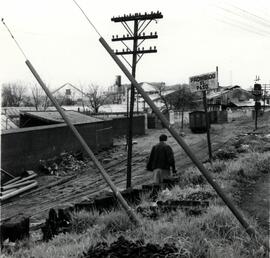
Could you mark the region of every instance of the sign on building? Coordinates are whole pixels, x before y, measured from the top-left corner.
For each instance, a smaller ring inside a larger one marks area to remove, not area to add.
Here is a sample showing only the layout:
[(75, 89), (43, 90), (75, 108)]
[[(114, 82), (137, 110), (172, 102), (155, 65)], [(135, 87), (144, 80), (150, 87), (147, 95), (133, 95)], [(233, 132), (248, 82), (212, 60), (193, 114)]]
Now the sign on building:
[(190, 77), (189, 80), (190, 88), (191, 92), (195, 92), (200, 91), (209, 90), (218, 88), (217, 77), (217, 73), (215, 72), (210, 72), (212, 73), (208, 73)]

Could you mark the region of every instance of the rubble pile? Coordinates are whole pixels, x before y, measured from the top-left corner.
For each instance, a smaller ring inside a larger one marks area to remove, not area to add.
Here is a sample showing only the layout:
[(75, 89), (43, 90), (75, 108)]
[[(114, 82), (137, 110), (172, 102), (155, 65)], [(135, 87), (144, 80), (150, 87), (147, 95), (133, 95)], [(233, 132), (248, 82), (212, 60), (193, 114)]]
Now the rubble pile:
[(113, 242), (110, 246), (105, 242), (101, 242), (96, 245), (89, 248), (88, 252), (83, 254), (84, 255), (80, 257), (93, 258), (102, 258), (113, 257), (122, 258), (126, 257), (133, 258), (146, 258), (157, 257), (161, 258), (184, 257), (183, 255), (179, 254), (178, 250), (174, 244), (166, 244), (166, 242), (162, 248), (160, 245), (150, 243), (146, 244), (142, 241), (136, 240), (138, 241), (134, 242), (127, 240), (122, 236), (120, 236), (117, 241)]
[(83, 155), (81, 152), (77, 153), (64, 152), (60, 154), (60, 156), (51, 159), (45, 160), (40, 160), (40, 170), (43, 172), (47, 174), (61, 176), (61, 175), (65, 175), (70, 172), (74, 172), (85, 168), (88, 166), (86, 160), (84, 160)]

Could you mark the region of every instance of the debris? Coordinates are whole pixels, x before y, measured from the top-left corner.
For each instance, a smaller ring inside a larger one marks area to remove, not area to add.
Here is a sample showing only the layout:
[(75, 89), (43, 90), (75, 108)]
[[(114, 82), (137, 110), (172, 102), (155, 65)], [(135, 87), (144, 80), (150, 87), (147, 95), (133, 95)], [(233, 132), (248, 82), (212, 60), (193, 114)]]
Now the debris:
[(31, 189), (37, 186), (39, 184), (36, 181), (28, 185), (21, 187), (20, 188), (2, 195), (1, 197), (0, 195), (0, 201), (3, 201), (11, 198), (12, 197), (13, 197), (21, 193)]
[(179, 255), (178, 249), (176, 248), (175, 244), (171, 244), (165, 243), (163, 247), (157, 244), (153, 244), (149, 243), (145, 244), (143, 240), (138, 240), (135, 242), (130, 241), (126, 239), (121, 235), (118, 239), (109, 246), (104, 242), (100, 242), (95, 245), (90, 247), (87, 253), (84, 253), (82, 257), (90, 258), (99, 258), (116, 257), (120, 258), (125, 257), (133, 258), (142, 257), (140, 258), (157, 257), (163, 258), (168, 257), (174, 257), (171, 255)]
[(38, 175), (33, 171), (29, 171), (31, 170), (27, 171), (24, 173), (28, 176), (24, 177), (20, 177), (15, 180), (15, 178), (7, 182), (6, 183), (5, 185), (1, 187), (0, 197), (0, 201), (2, 201), (10, 199), (10, 198), (18, 195), (19, 194), (29, 190), (32, 189), (38, 185), (37, 181), (35, 180), (29, 180), (34, 178)]
[(67, 172), (74, 172), (82, 169), (87, 167), (87, 163), (83, 159), (83, 155), (81, 152), (77, 153), (72, 153), (64, 152), (59, 155), (61, 156), (56, 157), (46, 160), (40, 160), (40, 170), (45, 173), (51, 175), (58, 175), (56, 176), (66, 175)]

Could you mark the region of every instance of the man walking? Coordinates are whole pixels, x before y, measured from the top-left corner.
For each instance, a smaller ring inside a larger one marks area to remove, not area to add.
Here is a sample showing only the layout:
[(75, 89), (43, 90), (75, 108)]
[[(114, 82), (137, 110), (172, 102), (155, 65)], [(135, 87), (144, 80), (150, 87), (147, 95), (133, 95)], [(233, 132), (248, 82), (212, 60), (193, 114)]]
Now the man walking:
[(152, 148), (150, 156), (147, 165), (147, 170), (155, 172), (154, 173), (154, 180), (156, 184), (162, 183), (165, 178), (169, 178), (171, 174), (170, 169), (171, 167), (173, 173), (176, 173), (175, 167), (175, 163), (173, 151), (171, 147), (165, 143), (167, 141), (167, 137), (165, 134), (161, 134), (159, 138), (160, 142), (154, 146)]

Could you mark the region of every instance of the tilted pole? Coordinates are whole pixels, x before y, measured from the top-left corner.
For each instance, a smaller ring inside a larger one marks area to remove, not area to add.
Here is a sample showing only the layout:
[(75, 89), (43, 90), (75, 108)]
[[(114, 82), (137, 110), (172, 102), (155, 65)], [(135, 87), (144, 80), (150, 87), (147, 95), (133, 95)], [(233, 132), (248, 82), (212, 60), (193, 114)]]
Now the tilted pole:
[(29, 60), (24, 61), (36, 79), (56, 108), (64, 120), (72, 131), (74, 135), (78, 140), (82, 146), (83, 148), (90, 157), (102, 175), (105, 180), (108, 184), (114, 193), (116, 197), (129, 216), (136, 224), (140, 225), (140, 221), (124, 199), (121, 194), (113, 183), (110, 178), (101, 164), (97, 159), (94, 154), (88, 146), (78, 131), (72, 123), (51, 93)]
[(218, 194), (234, 215), (245, 229), (248, 234), (252, 236), (256, 234), (255, 230), (250, 226), (242, 215), (227, 196), (224, 193), (218, 184), (214, 181), (201, 162), (197, 158), (185, 142), (171, 126), (166, 118), (159, 110), (153, 102), (141, 87), (128, 70), (116, 55), (104, 39), (100, 36), (99, 41), (117, 64), (133, 85), (136, 87), (137, 91), (141, 94), (144, 99), (161, 121), (175, 139), (184, 150), (189, 157), (197, 167)]

